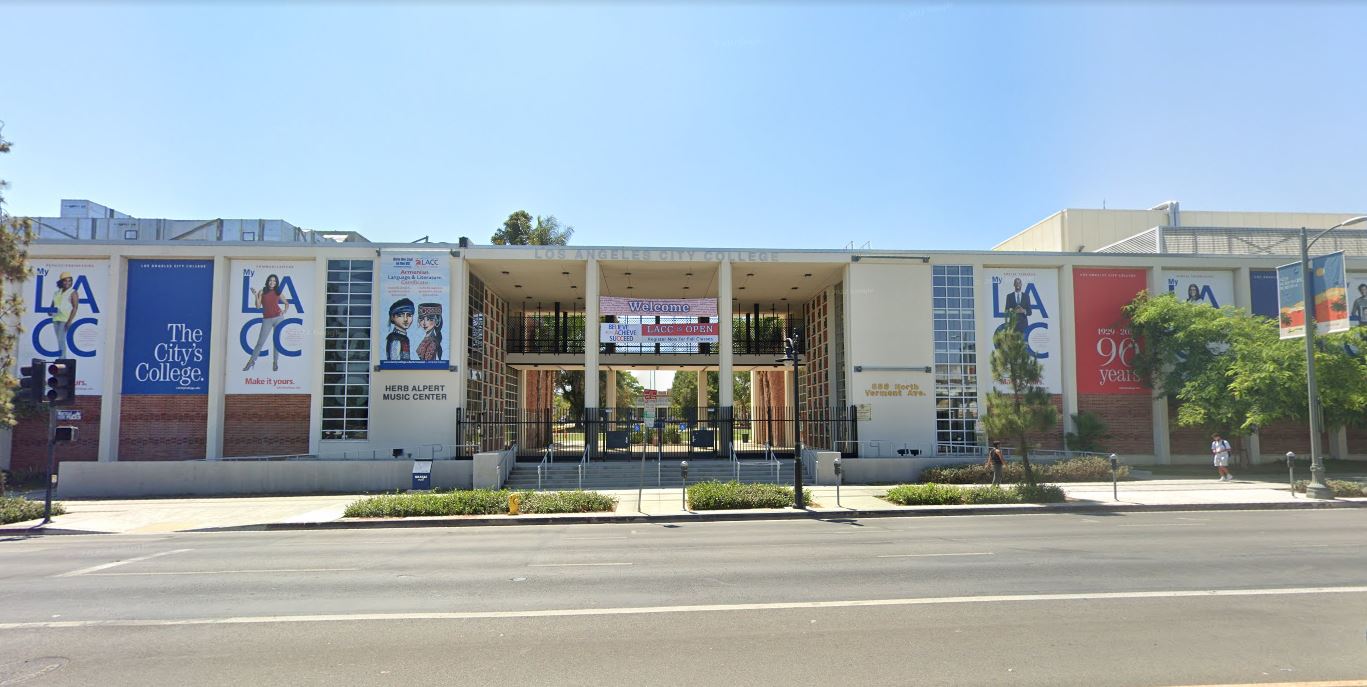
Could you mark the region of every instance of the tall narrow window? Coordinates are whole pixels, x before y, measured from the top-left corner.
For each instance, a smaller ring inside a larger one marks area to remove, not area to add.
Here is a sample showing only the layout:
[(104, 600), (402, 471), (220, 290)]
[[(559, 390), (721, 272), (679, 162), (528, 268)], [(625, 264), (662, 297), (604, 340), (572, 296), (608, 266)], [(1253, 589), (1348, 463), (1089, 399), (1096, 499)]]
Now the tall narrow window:
[(935, 265), (933, 269), (933, 323), (935, 364), (936, 454), (974, 453), (978, 451), (978, 426), (977, 357), (974, 308), (974, 275), (972, 266), (950, 265)]
[(329, 260), (327, 273), (322, 434), (323, 440), (364, 440), (368, 438), (370, 379), (373, 269), (373, 260)]

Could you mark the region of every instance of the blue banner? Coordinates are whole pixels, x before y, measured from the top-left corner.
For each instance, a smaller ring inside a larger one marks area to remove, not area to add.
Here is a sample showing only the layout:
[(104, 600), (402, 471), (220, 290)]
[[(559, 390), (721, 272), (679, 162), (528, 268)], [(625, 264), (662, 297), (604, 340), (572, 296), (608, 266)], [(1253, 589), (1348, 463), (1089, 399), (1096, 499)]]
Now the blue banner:
[(1250, 286), (1252, 305), (1251, 310), (1253, 314), (1274, 319), (1278, 317), (1278, 307), (1279, 297), (1277, 275), (1276, 270), (1251, 270), (1250, 275)]
[(213, 293), (213, 262), (209, 260), (135, 260), (128, 260), (128, 269), (124, 321), (124, 342), (122, 394), (206, 394), (211, 342), (211, 316)]

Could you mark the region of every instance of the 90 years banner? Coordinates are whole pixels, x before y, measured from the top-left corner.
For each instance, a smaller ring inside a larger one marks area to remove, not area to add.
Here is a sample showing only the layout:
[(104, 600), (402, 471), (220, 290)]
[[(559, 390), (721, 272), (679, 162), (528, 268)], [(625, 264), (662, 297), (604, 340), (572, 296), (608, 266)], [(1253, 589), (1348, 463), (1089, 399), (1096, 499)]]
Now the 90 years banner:
[(1077, 384), (1079, 394), (1149, 394), (1150, 390), (1133, 370), (1133, 361), (1139, 350), (1139, 345), (1122, 310), (1139, 293), (1147, 288), (1147, 271), (1139, 269), (1075, 268), (1073, 273), (1075, 302)]

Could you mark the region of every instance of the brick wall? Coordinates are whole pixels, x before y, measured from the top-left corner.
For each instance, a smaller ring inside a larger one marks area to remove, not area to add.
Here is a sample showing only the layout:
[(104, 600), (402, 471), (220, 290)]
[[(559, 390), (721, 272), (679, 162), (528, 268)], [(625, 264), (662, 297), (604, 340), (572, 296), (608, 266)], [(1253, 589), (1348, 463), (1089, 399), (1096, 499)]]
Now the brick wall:
[(1349, 455), (1367, 455), (1367, 427), (1349, 428), (1347, 434)]
[(208, 395), (123, 395), (121, 402), (122, 407), (119, 431), (119, 446), (118, 457), (120, 461), (202, 459), (205, 455), (207, 427)]
[(1106, 440), (1106, 449), (1121, 454), (1150, 455), (1154, 454), (1152, 419), (1152, 398), (1148, 395), (1125, 395), (1083, 394), (1079, 397), (1079, 410), (1093, 413), (1099, 416), (1106, 425), (1110, 438)]
[[(1280, 422), (1260, 428), (1260, 451), (1264, 456), (1280, 457), (1289, 451), (1295, 452), (1299, 457), (1308, 458), (1310, 454), (1308, 422), (1298, 421), (1294, 422)], [(1332, 446), (1326, 437), (1321, 447), (1327, 456)]]
[[(1169, 424), (1170, 452), (1174, 455), (1197, 455), (1204, 456), (1210, 454), (1211, 433), (1210, 429), (1199, 427), (1178, 427), (1177, 420), (1179, 403), (1175, 401), (1169, 401)], [(1235, 438), (1226, 437), (1230, 442), (1232, 446), (1237, 446)]]
[[(1065, 443), (1064, 439), (1066, 414), (1063, 409), (1063, 395), (1051, 395), (1051, 402), (1057, 413), (1058, 417), (1055, 427), (1051, 430), (1046, 432), (1029, 434), (1027, 439), (1031, 447), (1048, 450), (1062, 450)], [(1003, 446), (1009, 445), (1009, 441), (1003, 440)]]
[[(21, 419), (13, 429), (12, 440), (11, 471), (15, 473), (46, 470), (46, 445), (48, 433), (48, 414), (45, 407), (41, 413)], [(82, 421), (58, 423), (78, 427), (76, 442), (59, 444), (55, 455), (58, 464), (65, 461), (93, 461), (98, 459), (101, 400), (101, 396), (78, 396), (75, 404), (66, 408), (81, 411)]]
[(276, 395), (228, 394), (225, 398), (224, 443), (223, 456), (250, 456), (299, 454), (308, 453), (311, 396), (307, 394)]

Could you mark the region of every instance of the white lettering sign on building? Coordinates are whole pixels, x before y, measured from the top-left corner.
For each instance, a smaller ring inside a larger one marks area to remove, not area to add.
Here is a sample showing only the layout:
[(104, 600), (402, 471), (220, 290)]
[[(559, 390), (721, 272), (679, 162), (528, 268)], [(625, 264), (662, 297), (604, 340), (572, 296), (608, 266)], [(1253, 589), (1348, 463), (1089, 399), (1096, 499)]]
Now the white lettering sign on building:
[(65, 357), (77, 360), (77, 395), (99, 395), (103, 393), (103, 356), (105, 311), (112, 304), (109, 286), (109, 264), (107, 260), (75, 260), (30, 258), (33, 275), (23, 288), (24, 306), (21, 321), (24, 331), (18, 336), (17, 357), (20, 365), (28, 365), (31, 358), (54, 359)]
[(719, 343), (719, 323), (672, 323), (662, 324), (640, 323), (601, 323), (600, 328), (600, 339), (602, 343), (623, 344), (631, 343), (644, 344), (676, 344)]
[(993, 338), (996, 332), (1007, 327), (1012, 327), (1024, 336), (1030, 350), (1043, 367), (1043, 384), (1051, 394), (1062, 394), (1061, 355), (1059, 324), (1062, 313), (1059, 307), (1058, 278), (1056, 269), (1040, 268), (984, 268), (981, 284), (987, 288), (978, 288), (978, 320), (977, 369), (982, 376), (990, 376), (990, 356), (993, 350)]
[(310, 393), (318, 346), (308, 327), (315, 308), (320, 306), (314, 296), (314, 261), (232, 260), (229, 274), (229, 317), (227, 331), (226, 394), (293, 394)]
[(716, 317), (718, 313), (716, 298), (702, 299), (649, 299), (603, 296), (600, 300), (600, 314), (606, 316), (656, 316), (679, 317)]

